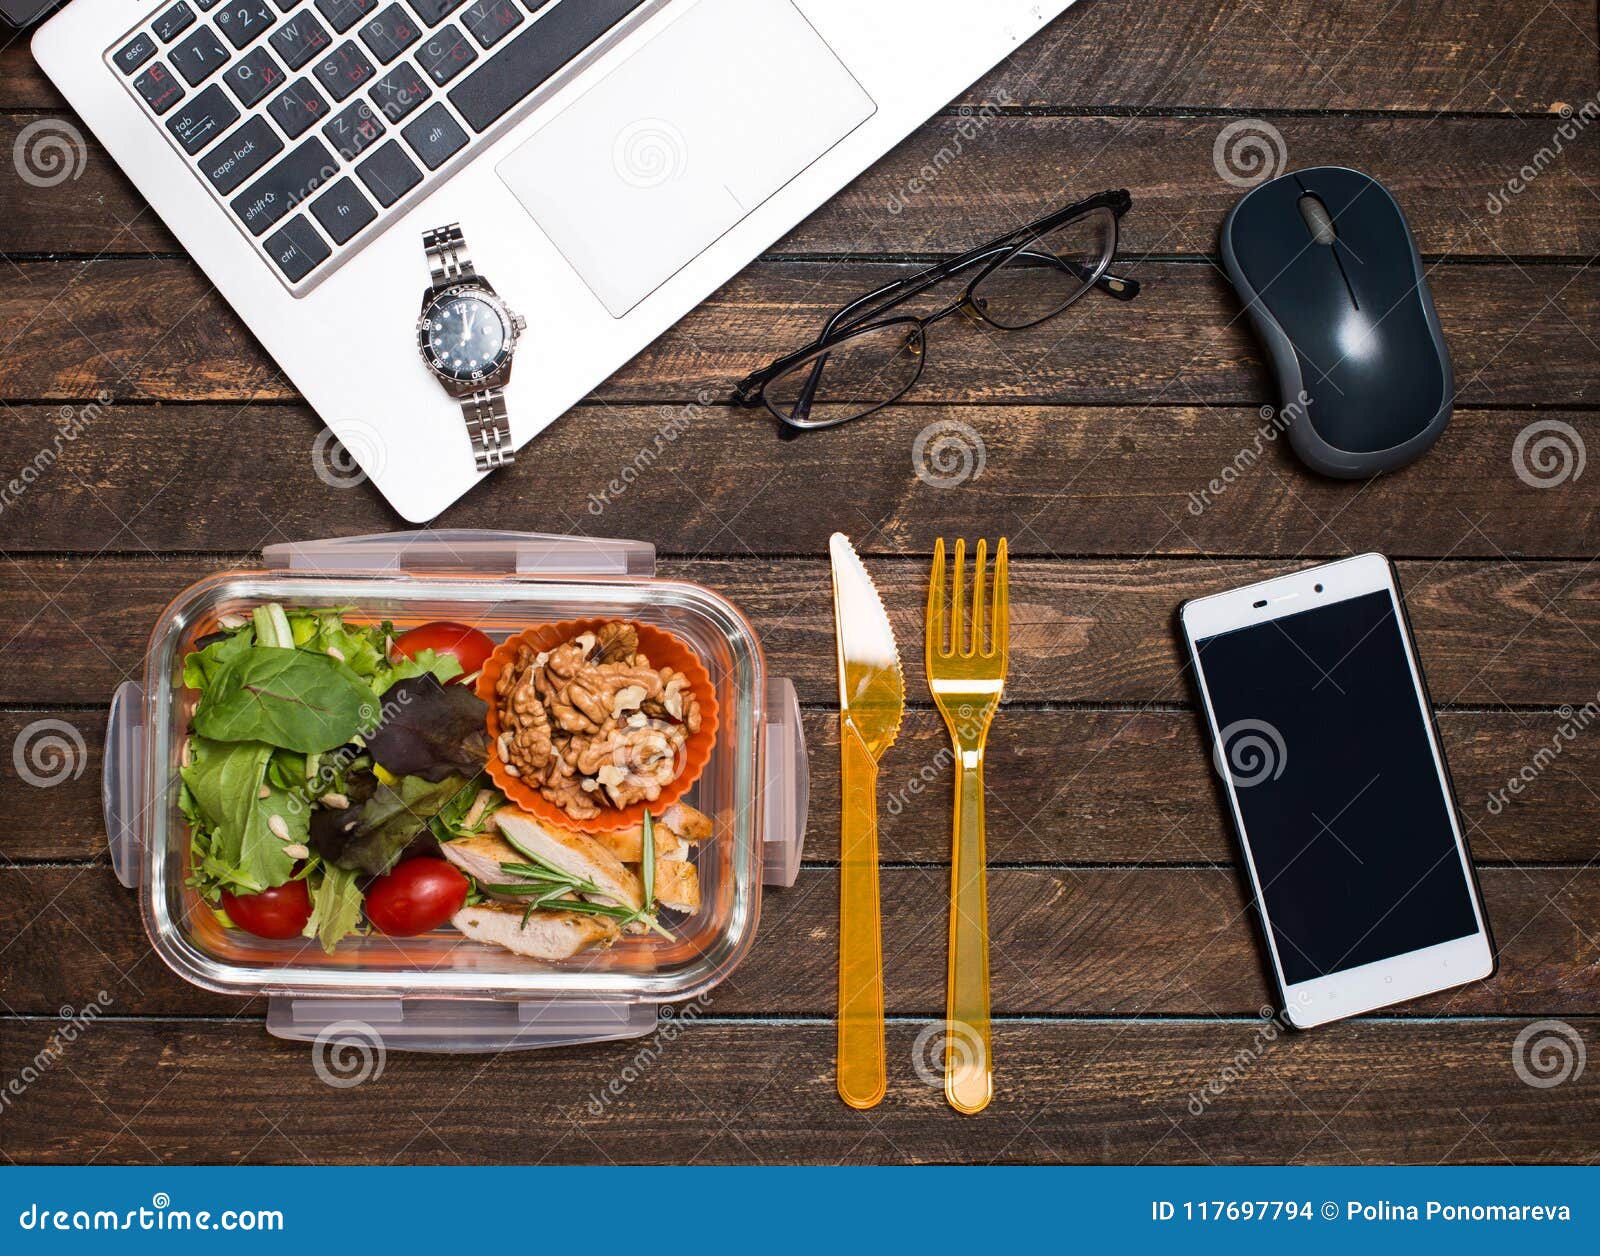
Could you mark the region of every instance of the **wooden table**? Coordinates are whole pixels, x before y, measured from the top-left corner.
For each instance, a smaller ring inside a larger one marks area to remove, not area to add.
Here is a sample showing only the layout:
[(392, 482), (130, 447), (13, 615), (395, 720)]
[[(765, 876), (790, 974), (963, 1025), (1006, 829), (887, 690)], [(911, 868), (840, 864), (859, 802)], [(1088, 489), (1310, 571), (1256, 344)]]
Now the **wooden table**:
[[(40, 189), (0, 174), (1, 471), (15, 475), (50, 439), (60, 408), (113, 399), (0, 520), (0, 733), (6, 746), (42, 718), (82, 731), (82, 774), (44, 790), (0, 767), (0, 1080), (22, 1076), (71, 1009), (106, 991), (110, 1009), (3, 1110), (0, 1149), (13, 1161), (1563, 1161), (1592, 1159), (1600, 1142), (1600, 1059), (1556, 1087), (1521, 1080), (1515, 1040), (1531, 1022), (1600, 1050), (1599, 726), (1559, 738), (1600, 694), (1600, 470), (1536, 488), (1513, 470), (1519, 432), (1554, 419), (1594, 446), (1600, 392), (1600, 127), (1559, 138), (1563, 108), (1594, 107), (1599, 82), (1594, 2), (1085, 0), (724, 287), (438, 523), (650, 538), (667, 572), (722, 589), (756, 621), (774, 671), (795, 677), (807, 709), (813, 796), (806, 865), (794, 890), (769, 894), (754, 953), (609, 1104), (592, 1099), (646, 1043), (462, 1059), (390, 1054), (381, 1077), (346, 1090), (319, 1081), (306, 1048), (268, 1037), (261, 1005), (203, 993), (164, 970), (108, 864), (98, 808), (99, 742), (110, 690), (138, 668), (151, 622), (173, 593), (273, 542), (399, 527), (371, 486), (327, 488), (312, 470), (319, 423), (91, 140), (80, 175)], [(1269, 997), (1170, 620), (1181, 598), (1371, 548), (1399, 560), (1503, 957), (1496, 978), (1457, 993), (1304, 1035), (1274, 1037), (1259, 1017)], [(885, 762), (884, 848), (890, 1087), (875, 1112), (848, 1111), (834, 1096), (832, 1023), (838, 809), (826, 536), (839, 528), (859, 539), (910, 661), (919, 655), (926, 560), (937, 535), (1009, 534), (1013, 547), (1014, 669), (991, 743), (991, 895), (998, 1099), (980, 1118), (957, 1117), (914, 1067), (919, 1034), (942, 1013), (949, 818), (942, 729), (916, 666), (904, 736)], [(1191, 501), (1252, 442), (1272, 388), (1216, 261), (1216, 228), (1236, 196), (1224, 133), (1296, 165), (1350, 163), (1386, 181), (1406, 208), (1426, 260), (1461, 391), (1454, 424), (1421, 464), (1363, 487), (1312, 478), (1275, 442), (1202, 510)], [(720, 404), (729, 381), (812, 332), (828, 309), (920, 261), (967, 246), (1073, 196), (1120, 184), (1133, 192), (1123, 254), (1147, 289), (1134, 304), (1087, 298), (1068, 326), (991, 343), (977, 330), (941, 324), (913, 402), (831, 434), (780, 444), (762, 420)], [(0, 55), (0, 142), (39, 119), (70, 116), (17, 42)], [(914, 473), (917, 436), (937, 423), (982, 444), (982, 473), (944, 487)], [(648, 447), (655, 466), (595, 515), (590, 497)], [(1537, 762), (1535, 777), (1507, 807), (1488, 807), (1489, 792)], [(716, 395), (675, 439), (656, 439), (704, 389)]]

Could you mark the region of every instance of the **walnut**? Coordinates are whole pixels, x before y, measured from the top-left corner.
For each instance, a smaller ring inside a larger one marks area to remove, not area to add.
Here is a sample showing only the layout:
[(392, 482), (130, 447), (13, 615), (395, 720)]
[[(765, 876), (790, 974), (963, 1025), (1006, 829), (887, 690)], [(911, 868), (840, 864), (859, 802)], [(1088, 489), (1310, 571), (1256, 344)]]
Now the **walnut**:
[(621, 621), (612, 621), (602, 626), (597, 633), (597, 650), (595, 661), (600, 664), (619, 662), (633, 664), (639, 647), (638, 631), (634, 625)]

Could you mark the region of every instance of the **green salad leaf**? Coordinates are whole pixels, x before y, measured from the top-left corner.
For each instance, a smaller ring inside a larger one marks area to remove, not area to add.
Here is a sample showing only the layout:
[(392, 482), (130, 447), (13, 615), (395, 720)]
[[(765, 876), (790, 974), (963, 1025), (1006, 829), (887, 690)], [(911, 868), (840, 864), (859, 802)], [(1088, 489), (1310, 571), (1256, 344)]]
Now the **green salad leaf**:
[(312, 914), (303, 932), (306, 937), (316, 937), (326, 952), (332, 953), (340, 940), (354, 932), (359, 922), (363, 901), (363, 895), (356, 872), (322, 864), (320, 880), (311, 885)]
[(340, 812), (318, 809), (311, 832), (316, 851), (331, 865), (376, 876), (388, 871), (417, 837), (430, 832), (430, 822), (464, 792), (473, 788), (467, 778), (454, 775), (436, 783), (414, 776), (401, 777), (396, 788), (379, 783), (366, 801)]
[(248, 625), (230, 633), (207, 639), (208, 643), (185, 657), (183, 665), (183, 683), (191, 689), (204, 690), (215, 676), (237, 657), (255, 645), (253, 627)]
[[(212, 838), (208, 853), (218, 877), (255, 891), (281, 884), (291, 877), (294, 860), (285, 853), (285, 845), (308, 841), (311, 807), (298, 795), (266, 784), (266, 772), (274, 748), (259, 742), (219, 743), (196, 737), (191, 741), (191, 764), (180, 773)], [(273, 831), (273, 817), (277, 817), (288, 840)]]
[(205, 738), (230, 742), (259, 742), (300, 752), (330, 751), (373, 727), (379, 714), (371, 686), (347, 665), (326, 654), (255, 645), (232, 658), (207, 683), (194, 716), (194, 728)]

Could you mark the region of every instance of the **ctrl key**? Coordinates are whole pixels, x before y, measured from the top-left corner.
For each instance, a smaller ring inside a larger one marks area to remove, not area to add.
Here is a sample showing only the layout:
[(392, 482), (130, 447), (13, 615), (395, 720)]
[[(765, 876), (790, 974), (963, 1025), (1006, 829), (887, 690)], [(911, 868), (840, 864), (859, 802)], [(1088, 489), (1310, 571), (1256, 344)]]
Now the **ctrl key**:
[(299, 281), (330, 256), (331, 250), (305, 218), (297, 215), (265, 241), (265, 247), (270, 257), (291, 283)]

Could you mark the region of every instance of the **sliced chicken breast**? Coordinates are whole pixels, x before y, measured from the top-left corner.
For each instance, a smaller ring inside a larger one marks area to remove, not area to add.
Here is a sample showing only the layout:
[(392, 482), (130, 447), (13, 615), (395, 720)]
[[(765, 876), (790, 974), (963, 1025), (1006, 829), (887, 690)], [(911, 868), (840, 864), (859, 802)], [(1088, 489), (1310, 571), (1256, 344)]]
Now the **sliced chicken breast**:
[(493, 818), (511, 844), (533, 853), (565, 871), (590, 881), (604, 890), (609, 901), (634, 909), (642, 907), (642, 889), (638, 877), (626, 868), (611, 852), (587, 835), (548, 824), (534, 816), (511, 808), (496, 811)]
[[(618, 860), (626, 864), (641, 864), (643, 857), (643, 830), (641, 825), (635, 828), (592, 834), (593, 839), (608, 850)], [(675, 855), (683, 845), (675, 834), (663, 824), (658, 824), (655, 829), (655, 838), (657, 857)]]
[(700, 890), (697, 871), (694, 865), (686, 861), (657, 858), (654, 888), (655, 896), (660, 904), (674, 910), (690, 913), (697, 911), (700, 905)]
[(478, 882), (481, 887), (489, 884), (502, 883), (515, 879), (512, 875), (501, 872), (501, 865), (508, 863), (526, 863), (525, 858), (497, 834), (486, 832), (471, 837), (456, 839), (441, 844), (441, 849), (446, 858)]
[(465, 937), (478, 941), (497, 944), (517, 954), (541, 960), (567, 959), (597, 945), (609, 944), (619, 936), (618, 928), (609, 919), (581, 913), (542, 910), (529, 913), (524, 924), (522, 908), (490, 904), (464, 907), (453, 916), (452, 923)]
[(662, 824), (669, 828), (684, 842), (697, 843), (709, 840), (713, 834), (713, 823), (708, 815), (685, 803), (679, 802), (667, 807), (660, 818)]

